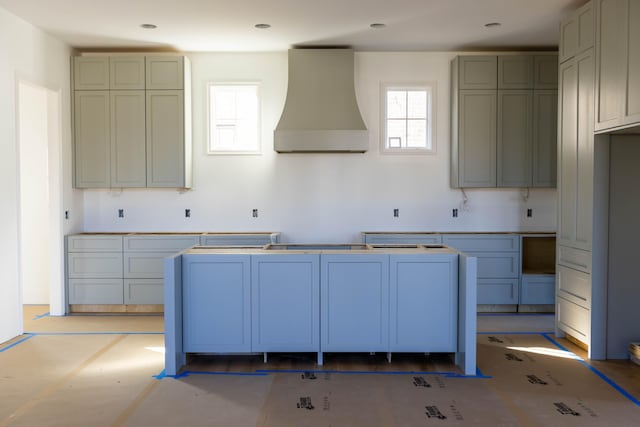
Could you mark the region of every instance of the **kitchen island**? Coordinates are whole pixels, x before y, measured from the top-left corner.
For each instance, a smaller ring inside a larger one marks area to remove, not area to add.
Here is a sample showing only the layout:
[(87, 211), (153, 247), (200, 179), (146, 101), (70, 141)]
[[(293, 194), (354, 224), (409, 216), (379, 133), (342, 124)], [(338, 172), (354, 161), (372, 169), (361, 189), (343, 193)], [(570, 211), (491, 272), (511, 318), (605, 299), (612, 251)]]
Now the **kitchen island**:
[(166, 258), (164, 262), (165, 298), (165, 375), (176, 375), (185, 364), (187, 353), (229, 354), (244, 353), (264, 353), (265, 362), (269, 352), (317, 352), (317, 364), (322, 365), (324, 352), (385, 352), (389, 361), (394, 352), (429, 352), (455, 353), (455, 362), (466, 375), (476, 375), (476, 259), (442, 245), (302, 244), (271, 244), (261, 247), (195, 247)]

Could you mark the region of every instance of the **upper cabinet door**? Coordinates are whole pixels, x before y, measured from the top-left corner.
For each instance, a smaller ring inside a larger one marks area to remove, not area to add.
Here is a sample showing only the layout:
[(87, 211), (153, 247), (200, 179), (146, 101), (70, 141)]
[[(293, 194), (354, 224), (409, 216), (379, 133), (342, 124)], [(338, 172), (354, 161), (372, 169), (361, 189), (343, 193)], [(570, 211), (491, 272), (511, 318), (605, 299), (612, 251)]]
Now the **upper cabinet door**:
[(184, 95), (183, 91), (159, 90), (155, 91), (146, 91), (146, 123), (147, 187), (185, 187), (185, 136)]
[(532, 187), (556, 187), (557, 143), (557, 117), (558, 98), (556, 90), (536, 90), (533, 94), (533, 133), (532, 156)]
[(596, 79), (596, 131), (607, 129), (621, 125), (625, 101), (624, 97), (626, 74), (627, 52), (627, 30), (628, 20), (626, 15), (627, 7), (627, 0), (598, 0), (597, 5), (597, 26), (596, 49), (597, 58)]
[(497, 89), (497, 56), (461, 56), (459, 59), (459, 89), (463, 90), (470, 89)]
[(110, 57), (110, 89), (115, 90), (140, 90), (145, 89), (145, 57), (126, 56), (124, 57)]
[(625, 114), (627, 123), (636, 123), (640, 122), (640, 3), (636, 1), (629, 2), (628, 18), (629, 22), (628, 27), (628, 50), (627, 86), (626, 90), (627, 96)]
[(557, 89), (558, 83), (558, 56), (554, 54), (555, 55), (534, 55), (534, 89)]
[(74, 142), (75, 188), (94, 188), (99, 187), (106, 188), (110, 187), (110, 122), (109, 91), (75, 91), (74, 108)]
[(533, 89), (533, 57), (530, 55), (500, 55), (498, 58), (498, 89)]
[(561, 23), (560, 30), (559, 61), (563, 62), (581, 52), (594, 46), (595, 25), (595, 15), (592, 2), (588, 2), (569, 18)]
[(109, 90), (109, 57), (103, 56), (95, 56), (93, 57), (74, 57), (74, 90)]
[(459, 187), (496, 187), (496, 128), (497, 106), (497, 94), (495, 90), (466, 90), (459, 92), (459, 116), (458, 131), (459, 145), (458, 149)]
[(111, 187), (146, 187), (146, 171), (145, 166), (146, 160), (145, 143), (145, 92), (141, 90), (132, 91), (110, 91), (111, 111)]
[(499, 90), (498, 94), (497, 147), (497, 187), (530, 187), (531, 179), (532, 107), (532, 90)]
[(146, 89), (151, 90), (180, 90), (184, 89), (184, 57), (172, 56), (159, 56), (155, 57), (146, 57)]

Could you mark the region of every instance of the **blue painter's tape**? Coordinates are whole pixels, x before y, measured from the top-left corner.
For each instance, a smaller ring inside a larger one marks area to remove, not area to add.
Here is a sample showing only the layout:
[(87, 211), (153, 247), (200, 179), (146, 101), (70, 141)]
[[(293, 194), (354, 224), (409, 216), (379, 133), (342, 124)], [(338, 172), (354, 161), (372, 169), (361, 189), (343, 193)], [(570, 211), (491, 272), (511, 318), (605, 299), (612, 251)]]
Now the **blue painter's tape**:
[(500, 331), (496, 332), (477, 332), (478, 335), (539, 335), (550, 334), (554, 333), (553, 331), (543, 332), (515, 332), (503, 331)]
[(48, 312), (45, 313), (40, 315), (36, 315), (32, 320), (38, 320), (44, 317), (47, 317), (51, 314)]
[[(640, 407), (640, 400), (637, 399), (608, 377), (597, 369), (589, 364), (583, 359), (574, 354), (575, 360), (576, 360), (595, 374), (629, 400), (635, 405)], [(572, 354), (568, 349), (563, 346), (547, 334), (542, 334), (544, 338), (545, 338), (561, 350), (566, 351)]]
[(0, 353), (4, 352), (26, 341), (35, 336), (34, 334), (26, 333), (24, 334), (28, 336), (26, 336), (8, 346), (4, 348), (0, 349)]
[(536, 316), (555, 316), (555, 314), (553, 313), (477, 313), (477, 316), (483, 316), (481, 317), (490, 316), (511, 316), (515, 317)]
[(161, 380), (167, 376), (166, 374), (166, 370), (163, 369), (158, 375), (151, 376), (154, 378), (158, 380)]
[(176, 375), (168, 375), (161, 373), (162, 377), (157, 379), (167, 378), (167, 377), (171, 378), (178, 379), (194, 375), (203, 375), (226, 376), (246, 376), (261, 377), (268, 376), (268, 373), (256, 372), (226, 372), (204, 371), (185, 371), (181, 373)]

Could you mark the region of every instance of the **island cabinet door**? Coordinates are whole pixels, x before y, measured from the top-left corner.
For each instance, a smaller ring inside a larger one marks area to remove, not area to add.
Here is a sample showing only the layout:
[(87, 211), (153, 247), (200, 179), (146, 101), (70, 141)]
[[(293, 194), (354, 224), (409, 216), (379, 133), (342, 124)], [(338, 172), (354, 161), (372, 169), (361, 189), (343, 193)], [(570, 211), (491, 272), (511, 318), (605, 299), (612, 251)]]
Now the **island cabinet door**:
[(390, 352), (457, 352), (457, 312), (458, 287), (456, 255), (442, 254), (426, 255), (390, 255)]
[(389, 256), (378, 254), (330, 254), (321, 256), (321, 350), (327, 352), (363, 352), (388, 351), (389, 343), (388, 337), (389, 329)]
[(250, 296), (250, 256), (225, 254), (191, 255), (183, 255), (183, 336), (184, 352), (247, 352), (251, 351)]
[(320, 334), (319, 316), (320, 304), (320, 285), (319, 264), (320, 254), (266, 254), (264, 255), (252, 255), (252, 280), (251, 284), (252, 314), (252, 352), (292, 351), (319, 352)]

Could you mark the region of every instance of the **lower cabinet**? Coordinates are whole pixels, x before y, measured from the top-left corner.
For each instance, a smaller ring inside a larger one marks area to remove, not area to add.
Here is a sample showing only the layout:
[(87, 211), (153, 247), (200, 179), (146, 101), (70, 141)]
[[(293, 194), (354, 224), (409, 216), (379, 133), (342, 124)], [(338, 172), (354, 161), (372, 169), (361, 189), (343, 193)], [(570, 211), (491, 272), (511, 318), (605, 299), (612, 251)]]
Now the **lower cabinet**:
[(320, 256), (316, 254), (291, 254), (289, 255), (254, 255), (251, 260), (251, 304), (252, 332), (251, 349), (255, 352), (286, 352), (290, 351), (307, 352), (318, 352), (320, 348), (320, 323), (319, 319), (320, 301), (320, 277), (319, 272)]
[(163, 279), (153, 279), (138, 278), (134, 279), (124, 279), (124, 304), (163, 304)]
[(249, 255), (208, 255), (184, 255), (182, 264), (183, 272), (183, 323), (184, 327), (183, 344), (185, 352), (251, 352), (251, 260)]
[(255, 352), (456, 352), (458, 347), (458, 256), (454, 254), (421, 255), (353, 254), (267, 254), (263, 255), (185, 254), (182, 258), (182, 307), (184, 352), (238, 353)]
[(389, 281), (388, 277), (389, 255), (342, 254), (338, 255), (321, 255), (321, 345), (324, 352), (365, 352), (388, 351), (389, 323)]
[(528, 304), (532, 305), (539, 304), (551, 305), (555, 304), (555, 276), (548, 274), (524, 274), (521, 276), (520, 291), (520, 304)]
[(96, 305), (109, 304), (121, 304), (123, 292), (123, 279), (114, 278), (70, 278), (68, 281), (68, 296), (69, 304), (92, 304)]
[(458, 282), (457, 257), (453, 255), (390, 255), (390, 333), (389, 352), (455, 352), (457, 348), (458, 287), (451, 284)]

